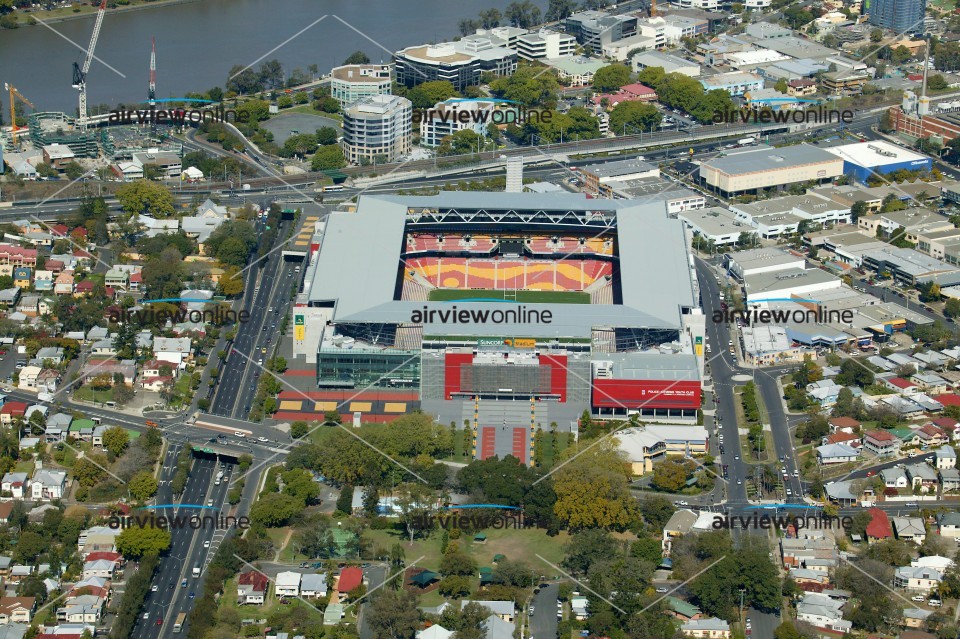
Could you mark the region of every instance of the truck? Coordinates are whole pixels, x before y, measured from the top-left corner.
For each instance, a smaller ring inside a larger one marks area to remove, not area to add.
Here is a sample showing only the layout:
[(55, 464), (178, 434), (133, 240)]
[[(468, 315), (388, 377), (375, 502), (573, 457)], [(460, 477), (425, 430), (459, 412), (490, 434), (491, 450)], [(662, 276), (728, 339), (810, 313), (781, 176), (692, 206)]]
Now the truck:
[(52, 393), (48, 392), (39, 392), (38, 395), (38, 399), (41, 401), (52, 401), (54, 396)]
[(173, 626), (173, 633), (180, 633), (185, 622), (186, 617), (186, 613), (182, 612), (177, 616)]
[(746, 146), (753, 145), (757, 143), (756, 137), (746, 137), (738, 140), (738, 146)]
[(249, 184), (243, 184), (242, 186), (242, 190), (245, 191), (250, 191), (251, 189), (251, 185)]
[(201, 572), (201, 567), (200, 563), (196, 563), (194, 567), (193, 566), (192, 574), (193, 578), (197, 578), (200, 576)]

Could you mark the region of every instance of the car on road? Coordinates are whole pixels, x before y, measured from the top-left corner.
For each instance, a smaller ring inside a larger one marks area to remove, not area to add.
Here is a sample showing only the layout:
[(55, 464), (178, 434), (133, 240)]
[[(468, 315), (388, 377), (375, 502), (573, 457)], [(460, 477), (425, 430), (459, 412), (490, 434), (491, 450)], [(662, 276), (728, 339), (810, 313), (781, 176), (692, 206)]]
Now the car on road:
[(742, 481), (739, 477), (737, 480), (737, 485), (742, 485)]
[(195, 592), (190, 591), (188, 595), (189, 599), (194, 599), (195, 597)]
[(203, 548), (205, 548), (205, 549), (210, 547), (210, 542), (209, 540), (205, 540), (203, 543)]
[(234, 433), (234, 437), (235, 436), (239, 438), (244, 438), (245, 436), (244, 432), (236, 431)]
[(162, 625), (163, 621), (163, 619), (162, 618), (158, 618), (155, 625), (160, 626)]
[(159, 590), (159, 586), (156, 584), (154, 584), (151, 589), (151, 592), (156, 592)]
[(211, 507), (213, 506), (213, 499), (208, 499), (206, 506)]
[(679, 501), (675, 504), (678, 506), (687, 506), (690, 504), (686, 501)]
[(181, 583), (181, 587), (183, 588), (187, 587), (188, 583), (187, 579), (183, 579)]
[(148, 620), (150, 616), (150, 614), (149, 612), (145, 612), (142, 617), (144, 620)]
[(868, 471), (866, 475), (867, 477), (871, 477), (875, 475), (877, 473), (874, 471)]
[(258, 439), (256, 440), (262, 443), (265, 443), (269, 441), (267, 438), (261, 436), (261, 437), (256, 438)]
[(799, 473), (798, 469), (795, 469), (793, 473), (794, 478), (795, 477), (799, 477)]
[(738, 455), (736, 455), (734, 459), (736, 460), (734, 461), (738, 461), (740, 460), (740, 456)]
[(657, 589), (656, 587), (656, 592), (661, 594), (669, 592), (667, 587), (658, 587)]

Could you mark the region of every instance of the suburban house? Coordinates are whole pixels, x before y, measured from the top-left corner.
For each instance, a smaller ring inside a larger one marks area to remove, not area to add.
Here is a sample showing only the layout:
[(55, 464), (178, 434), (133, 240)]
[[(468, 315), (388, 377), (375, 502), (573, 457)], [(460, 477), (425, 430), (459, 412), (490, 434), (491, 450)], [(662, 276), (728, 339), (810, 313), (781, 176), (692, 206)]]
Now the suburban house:
[(926, 536), (926, 531), (924, 523), (922, 519), (917, 517), (902, 517), (896, 516), (891, 518), (891, 522), (897, 538), (906, 541), (912, 541), (918, 545), (922, 543)]
[(936, 468), (941, 469), (956, 468), (956, 453), (953, 447), (947, 445), (943, 445), (935, 451), (936, 459)]
[(0, 624), (19, 623), (30, 624), (36, 600), (35, 597), (0, 597)]
[(803, 598), (797, 605), (797, 620), (806, 622), (818, 628), (841, 633), (848, 632), (852, 626), (851, 622), (843, 619), (842, 610), (845, 602), (823, 594), (813, 593), (806, 593)]
[[(475, 601), (475, 603), (487, 608), (494, 615), (507, 622), (513, 623), (515, 616), (515, 606), (513, 601)], [(472, 601), (469, 600), (461, 600), (461, 610)]]
[(821, 465), (835, 464), (853, 462), (857, 460), (860, 452), (847, 444), (837, 444), (829, 444), (821, 446), (816, 449), (816, 453), (818, 461)]
[(363, 572), (361, 568), (357, 567), (346, 567), (341, 570), (337, 584), (337, 588), (338, 592), (345, 594), (350, 592), (360, 586), (363, 582)]
[(877, 456), (895, 456), (899, 454), (902, 442), (899, 438), (887, 431), (880, 431), (874, 430), (866, 432), (863, 439), (864, 449), (872, 453)]
[(911, 481), (911, 485), (914, 490), (918, 489), (923, 492), (936, 491), (939, 484), (938, 475), (933, 467), (925, 463), (914, 463), (906, 466), (905, 470)]
[(904, 566), (896, 569), (894, 577), (894, 587), (926, 594), (938, 587), (943, 578), (943, 574), (940, 570), (931, 567), (913, 566)]
[(286, 571), (278, 574), (274, 582), (276, 596), (288, 596), (295, 597), (300, 595), (301, 574), (293, 571)]
[(22, 472), (14, 472), (10, 473), (6, 473), (0, 481), (0, 490), (3, 496), (0, 499), (6, 500), (17, 499), (21, 500), (25, 497), (27, 484), (29, 479), (27, 474)]
[(856, 434), (861, 429), (861, 424), (858, 420), (848, 417), (833, 417), (828, 420), (829, 426), (832, 433), (842, 432), (850, 434)]
[(252, 604), (259, 605), (264, 603), (266, 595), (269, 579), (266, 575), (254, 570), (242, 573), (239, 577), (237, 595), (239, 604)]
[(871, 508), (869, 512), (872, 518), (866, 528), (866, 536), (869, 543), (873, 543), (887, 539), (893, 539), (893, 534), (892, 527), (887, 513), (878, 508)]
[(732, 636), (730, 626), (727, 621), (713, 617), (684, 622), (681, 626), (681, 631), (685, 637), (701, 639), (728, 639)]
[(327, 591), (326, 574), (316, 574), (312, 573), (302, 575), (300, 583), (300, 597), (311, 598), (327, 597)]
[(60, 499), (65, 495), (67, 473), (63, 471), (42, 469), (35, 471), (30, 483), (31, 493), (31, 498), (35, 500), (50, 501)]
[(880, 470), (880, 475), (884, 483), (884, 486), (888, 488), (905, 488), (910, 484), (904, 469), (894, 467)]

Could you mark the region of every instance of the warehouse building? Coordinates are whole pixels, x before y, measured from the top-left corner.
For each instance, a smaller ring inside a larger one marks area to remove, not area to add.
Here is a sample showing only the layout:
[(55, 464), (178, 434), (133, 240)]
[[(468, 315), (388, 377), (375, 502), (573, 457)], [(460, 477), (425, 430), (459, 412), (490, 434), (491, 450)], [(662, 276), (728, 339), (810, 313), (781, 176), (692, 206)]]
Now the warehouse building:
[(806, 298), (816, 294), (817, 292), (842, 287), (842, 280), (821, 269), (812, 269), (806, 270), (794, 268), (793, 269), (770, 272), (761, 272), (746, 276), (744, 286), (747, 302), (749, 303), (767, 300), (789, 298), (793, 297)]
[(727, 197), (774, 187), (780, 187), (813, 181), (821, 182), (830, 180), (843, 174), (844, 159), (823, 149), (805, 144), (779, 148), (761, 147), (724, 154), (702, 163), (699, 170), (700, 179), (713, 190)]
[(696, 235), (701, 237), (717, 246), (731, 245), (735, 244), (743, 232), (751, 232), (750, 227), (741, 222), (729, 211), (720, 207), (709, 207), (704, 209), (687, 211), (678, 214), (679, 219)]
[(843, 172), (860, 182), (865, 183), (872, 176), (887, 174), (902, 169), (913, 171), (930, 171), (933, 159), (886, 141), (877, 140), (869, 143), (856, 143), (826, 148), (827, 151), (843, 159)]
[(772, 247), (742, 251), (725, 256), (726, 261), (725, 265), (729, 273), (738, 280), (743, 281), (745, 277), (759, 273), (765, 273), (804, 268), (805, 259), (802, 255), (790, 253), (779, 248)]

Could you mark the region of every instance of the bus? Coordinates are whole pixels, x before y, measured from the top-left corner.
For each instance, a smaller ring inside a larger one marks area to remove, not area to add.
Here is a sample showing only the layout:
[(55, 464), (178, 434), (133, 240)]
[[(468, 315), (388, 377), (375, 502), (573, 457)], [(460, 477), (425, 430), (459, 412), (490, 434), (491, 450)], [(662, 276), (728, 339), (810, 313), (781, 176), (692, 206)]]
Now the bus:
[(200, 576), (201, 570), (201, 565), (197, 562), (193, 568), (192, 575), (194, 578), (198, 578)]
[(186, 613), (180, 612), (176, 618), (173, 628), (173, 633), (180, 633), (184, 624), (186, 617)]

